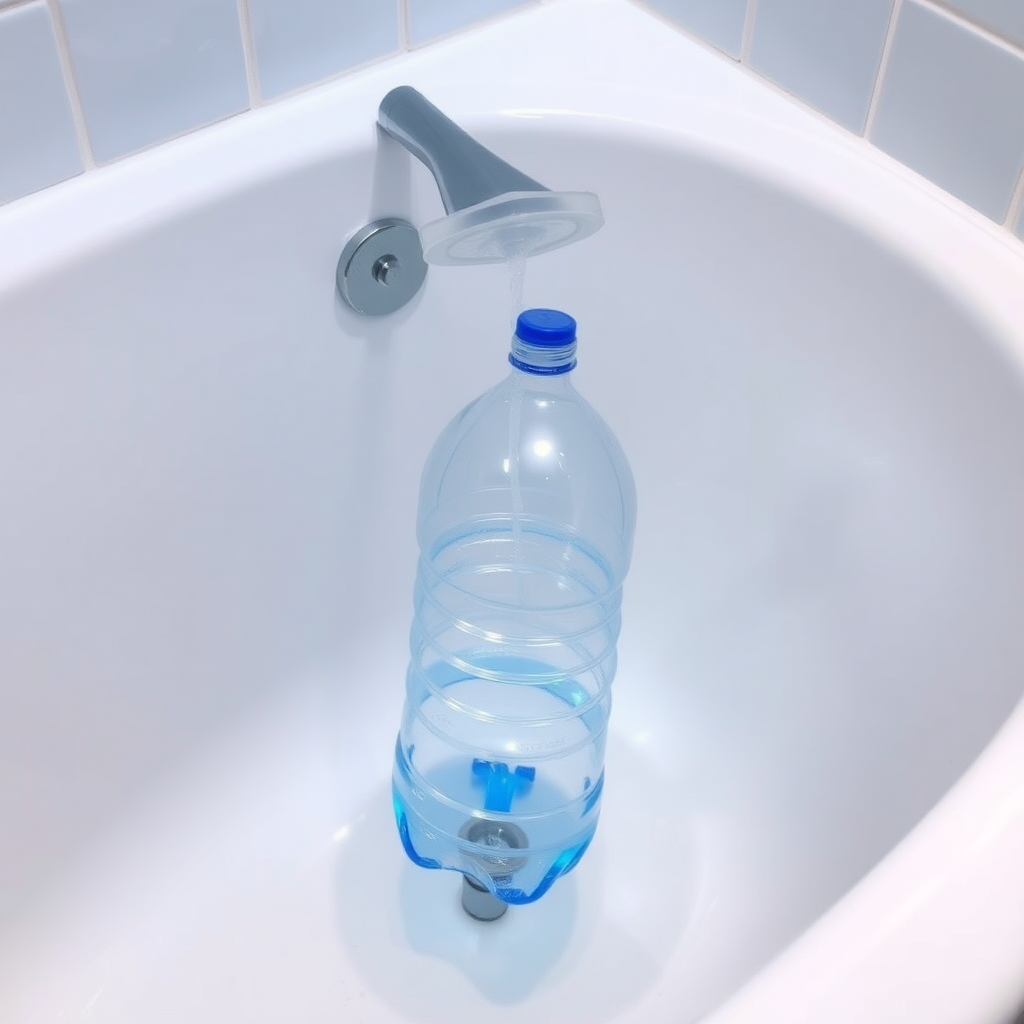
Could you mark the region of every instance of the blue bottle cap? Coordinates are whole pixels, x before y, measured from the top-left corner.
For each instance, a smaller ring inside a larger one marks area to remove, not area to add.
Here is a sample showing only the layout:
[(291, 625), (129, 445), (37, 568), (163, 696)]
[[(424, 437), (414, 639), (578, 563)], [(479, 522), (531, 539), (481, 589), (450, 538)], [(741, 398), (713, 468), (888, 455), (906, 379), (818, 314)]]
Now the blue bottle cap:
[(557, 310), (541, 308), (526, 310), (518, 316), (508, 361), (519, 370), (538, 375), (555, 375), (568, 372), (576, 366), (576, 321), (566, 313)]
[(558, 310), (542, 308), (524, 310), (517, 318), (516, 335), (521, 339), (534, 345), (553, 346), (564, 346), (576, 339), (576, 321), (568, 314)]

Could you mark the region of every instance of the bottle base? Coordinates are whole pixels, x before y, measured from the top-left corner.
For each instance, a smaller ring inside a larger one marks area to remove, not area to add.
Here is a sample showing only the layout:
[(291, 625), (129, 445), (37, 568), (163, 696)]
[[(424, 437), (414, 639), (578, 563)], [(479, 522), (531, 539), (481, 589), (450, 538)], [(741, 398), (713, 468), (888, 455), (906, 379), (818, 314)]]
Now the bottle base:
[[(525, 905), (540, 899), (558, 878), (570, 872), (584, 855), (596, 829), (596, 816), (579, 832), (560, 847), (532, 849), (524, 845), (520, 856), (495, 855), (495, 848), (482, 841), (477, 849), (466, 849), (465, 837), (440, 835), (437, 829), (411, 810), (396, 784), (393, 789), (393, 803), (398, 831), (404, 850), (411, 861), (419, 867), (459, 871), (504, 905)], [(513, 822), (494, 822), (490, 819), (473, 817), (469, 823), (498, 824), (506, 835), (515, 827)], [(438, 855), (431, 857), (426, 850)]]

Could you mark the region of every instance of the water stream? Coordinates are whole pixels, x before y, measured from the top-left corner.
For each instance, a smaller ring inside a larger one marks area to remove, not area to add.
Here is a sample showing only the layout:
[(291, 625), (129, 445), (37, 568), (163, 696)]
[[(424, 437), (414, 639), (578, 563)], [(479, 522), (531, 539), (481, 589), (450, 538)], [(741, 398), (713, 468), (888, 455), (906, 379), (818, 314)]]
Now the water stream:
[(510, 325), (514, 329), (518, 315), (522, 311), (526, 260), (527, 254), (525, 248), (521, 248), (511, 255), (508, 260), (510, 275), (510, 294), (511, 306)]

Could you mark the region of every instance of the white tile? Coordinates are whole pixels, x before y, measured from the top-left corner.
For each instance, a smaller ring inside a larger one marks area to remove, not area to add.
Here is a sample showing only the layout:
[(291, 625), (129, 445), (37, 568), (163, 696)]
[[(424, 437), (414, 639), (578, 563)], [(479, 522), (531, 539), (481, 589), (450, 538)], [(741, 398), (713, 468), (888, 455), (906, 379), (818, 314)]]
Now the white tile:
[(871, 138), (877, 145), (998, 222), (1004, 218), (1024, 160), (1024, 59), (949, 19), (935, 9), (907, 0), (897, 25)]
[(734, 57), (740, 57), (748, 0), (651, 0), (647, 0), (648, 5), (660, 11), (692, 31), (703, 39)]
[(893, 0), (757, 0), (750, 62), (759, 71), (844, 126), (858, 132), (863, 130), (893, 5)]
[(248, 107), (248, 95), (236, 0), (60, 0), (90, 137), (97, 161), (104, 162), (227, 116)]
[(45, 3), (41, 1), (0, 11), (0, 202), (6, 202), (81, 172), (82, 163), (50, 18)]
[(408, 13), (410, 40), (414, 45), (435, 36), (462, 28), (487, 17), (524, 5), (524, 0), (408, 0)]
[(1024, 0), (947, 0), (948, 6), (960, 12), (972, 20), (1024, 48)]
[(348, 68), (398, 49), (399, 44), (397, 0), (305, 0), (249, 0), (260, 84), (264, 96), (272, 97), (341, 72)]

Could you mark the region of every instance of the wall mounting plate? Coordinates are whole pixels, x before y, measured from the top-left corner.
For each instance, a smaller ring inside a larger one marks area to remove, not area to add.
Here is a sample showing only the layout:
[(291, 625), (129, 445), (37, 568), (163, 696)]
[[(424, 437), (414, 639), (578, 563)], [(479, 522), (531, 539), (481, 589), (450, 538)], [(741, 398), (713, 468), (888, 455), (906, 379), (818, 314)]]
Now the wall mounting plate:
[(339, 292), (347, 304), (358, 313), (369, 316), (381, 316), (397, 311), (412, 299), (422, 286), (427, 270), (417, 229), (407, 221), (397, 218), (383, 218), (369, 223), (354, 234), (345, 245), (337, 266), (336, 278)]

